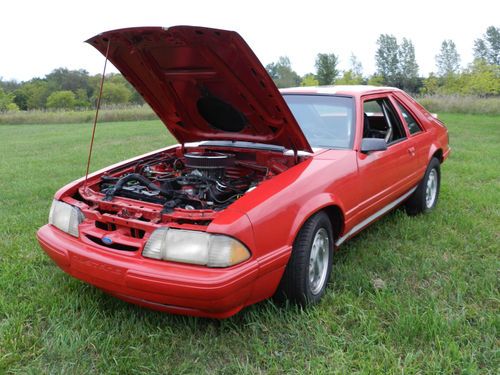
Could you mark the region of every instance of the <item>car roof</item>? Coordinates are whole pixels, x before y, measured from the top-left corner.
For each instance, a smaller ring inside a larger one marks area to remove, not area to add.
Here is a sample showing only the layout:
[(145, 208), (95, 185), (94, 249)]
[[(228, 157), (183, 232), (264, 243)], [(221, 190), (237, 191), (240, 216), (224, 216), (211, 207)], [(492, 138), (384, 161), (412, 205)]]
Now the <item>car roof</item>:
[(280, 89), (281, 94), (316, 94), (339, 95), (361, 96), (367, 94), (377, 93), (382, 92), (386, 92), (401, 91), (400, 89), (392, 87), (384, 87), (364, 85), (333, 85), (329, 86), (318, 86), (296, 87)]

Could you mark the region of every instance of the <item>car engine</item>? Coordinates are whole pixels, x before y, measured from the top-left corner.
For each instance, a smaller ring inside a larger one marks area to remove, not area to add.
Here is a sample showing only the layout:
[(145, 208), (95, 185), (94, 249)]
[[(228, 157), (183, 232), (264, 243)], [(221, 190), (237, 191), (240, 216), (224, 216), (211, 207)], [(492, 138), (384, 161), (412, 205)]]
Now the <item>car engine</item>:
[(195, 151), (184, 154), (180, 157), (171, 154), (138, 161), (134, 166), (119, 174), (103, 175), (100, 184), (100, 192), (105, 195), (103, 201), (112, 201), (114, 197), (119, 196), (163, 205), (163, 213), (171, 212), (176, 208), (181, 208), (187, 210), (197, 210), (208, 209), (217, 211), (225, 208), (241, 196), (252, 189), (263, 179), (268, 176), (268, 168), (242, 160), (238, 160), (234, 154), (211, 151)]

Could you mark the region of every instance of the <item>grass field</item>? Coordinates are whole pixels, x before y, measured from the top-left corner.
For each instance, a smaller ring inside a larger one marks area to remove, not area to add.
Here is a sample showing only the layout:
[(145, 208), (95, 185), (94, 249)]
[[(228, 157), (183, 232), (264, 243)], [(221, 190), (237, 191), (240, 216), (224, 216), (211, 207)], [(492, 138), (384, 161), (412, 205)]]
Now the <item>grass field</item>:
[[(32, 374), (47, 373), (66, 374), (103, 373), (126, 374), (146, 373), (183, 374), (203, 373), (248, 374), (358, 373), (371, 374), (498, 374), (500, 370), (499, 336), (500, 174), (500, 117), (444, 114), (439, 117), (448, 124), (454, 154), (442, 167), (442, 191), (437, 209), (431, 215), (409, 218), (400, 210), (390, 214), (344, 246), (336, 256), (333, 276), (326, 296), (321, 304), (304, 311), (295, 307), (281, 308), (267, 301), (246, 309), (231, 319), (218, 321), (162, 314), (126, 304), (68, 276), (58, 269), (36, 244), (35, 231), (46, 222), (53, 194), (62, 185), (84, 174), (91, 125), (50, 125), (0, 126), (0, 373)], [(92, 169), (174, 142), (159, 121), (106, 123), (98, 125)]]

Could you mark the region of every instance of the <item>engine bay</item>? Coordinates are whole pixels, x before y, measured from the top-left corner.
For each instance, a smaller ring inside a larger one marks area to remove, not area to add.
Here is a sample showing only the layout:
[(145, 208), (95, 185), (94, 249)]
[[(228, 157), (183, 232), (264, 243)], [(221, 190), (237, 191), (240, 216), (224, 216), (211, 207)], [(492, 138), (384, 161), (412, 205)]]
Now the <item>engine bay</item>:
[(233, 202), (240, 196), (256, 186), (266, 176), (266, 171), (262, 168), (235, 160), (235, 154), (216, 152), (191, 152), (185, 154), (182, 159), (175, 156), (138, 162), (131, 173), (126, 172), (118, 176), (103, 176), (99, 191), (105, 195), (104, 200), (111, 201), (115, 195), (153, 203), (161, 204), (164, 212), (170, 212), (177, 208), (182, 208), (186, 210), (205, 209), (221, 210)]
[[(115, 214), (122, 217), (141, 217), (145, 220), (162, 221), (190, 217), (197, 212), (203, 213), (203, 217), (208, 219), (219, 211), (223, 210), (244, 195), (256, 188), (260, 183), (281, 173), (297, 163), (296, 156), (270, 150), (250, 150), (194, 147), (188, 150), (180, 147), (155, 154), (110, 170), (104, 173), (86, 187), (79, 187), (79, 195), (92, 209), (102, 213)], [(131, 204), (129, 200), (135, 200), (138, 204)], [(121, 204), (124, 200), (120, 198), (126, 198), (126, 204)], [(159, 207), (152, 210), (146, 210), (152, 207)]]

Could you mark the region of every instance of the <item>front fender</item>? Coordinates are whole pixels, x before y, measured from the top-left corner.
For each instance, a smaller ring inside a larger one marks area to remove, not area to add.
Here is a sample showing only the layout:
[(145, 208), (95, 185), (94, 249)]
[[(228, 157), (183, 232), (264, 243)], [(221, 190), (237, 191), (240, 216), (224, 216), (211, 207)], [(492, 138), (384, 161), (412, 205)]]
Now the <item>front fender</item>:
[(256, 250), (261, 256), (283, 248), (290, 249), (300, 228), (309, 217), (323, 208), (334, 205), (343, 213), (348, 211), (348, 200), (355, 201), (356, 193), (353, 189), (353, 178), (357, 172), (354, 152), (336, 152), (331, 155), (326, 155), (322, 158), (312, 158), (261, 184), (258, 188), (239, 199), (231, 208), (247, 214), (252, 225), (255, 236)]

